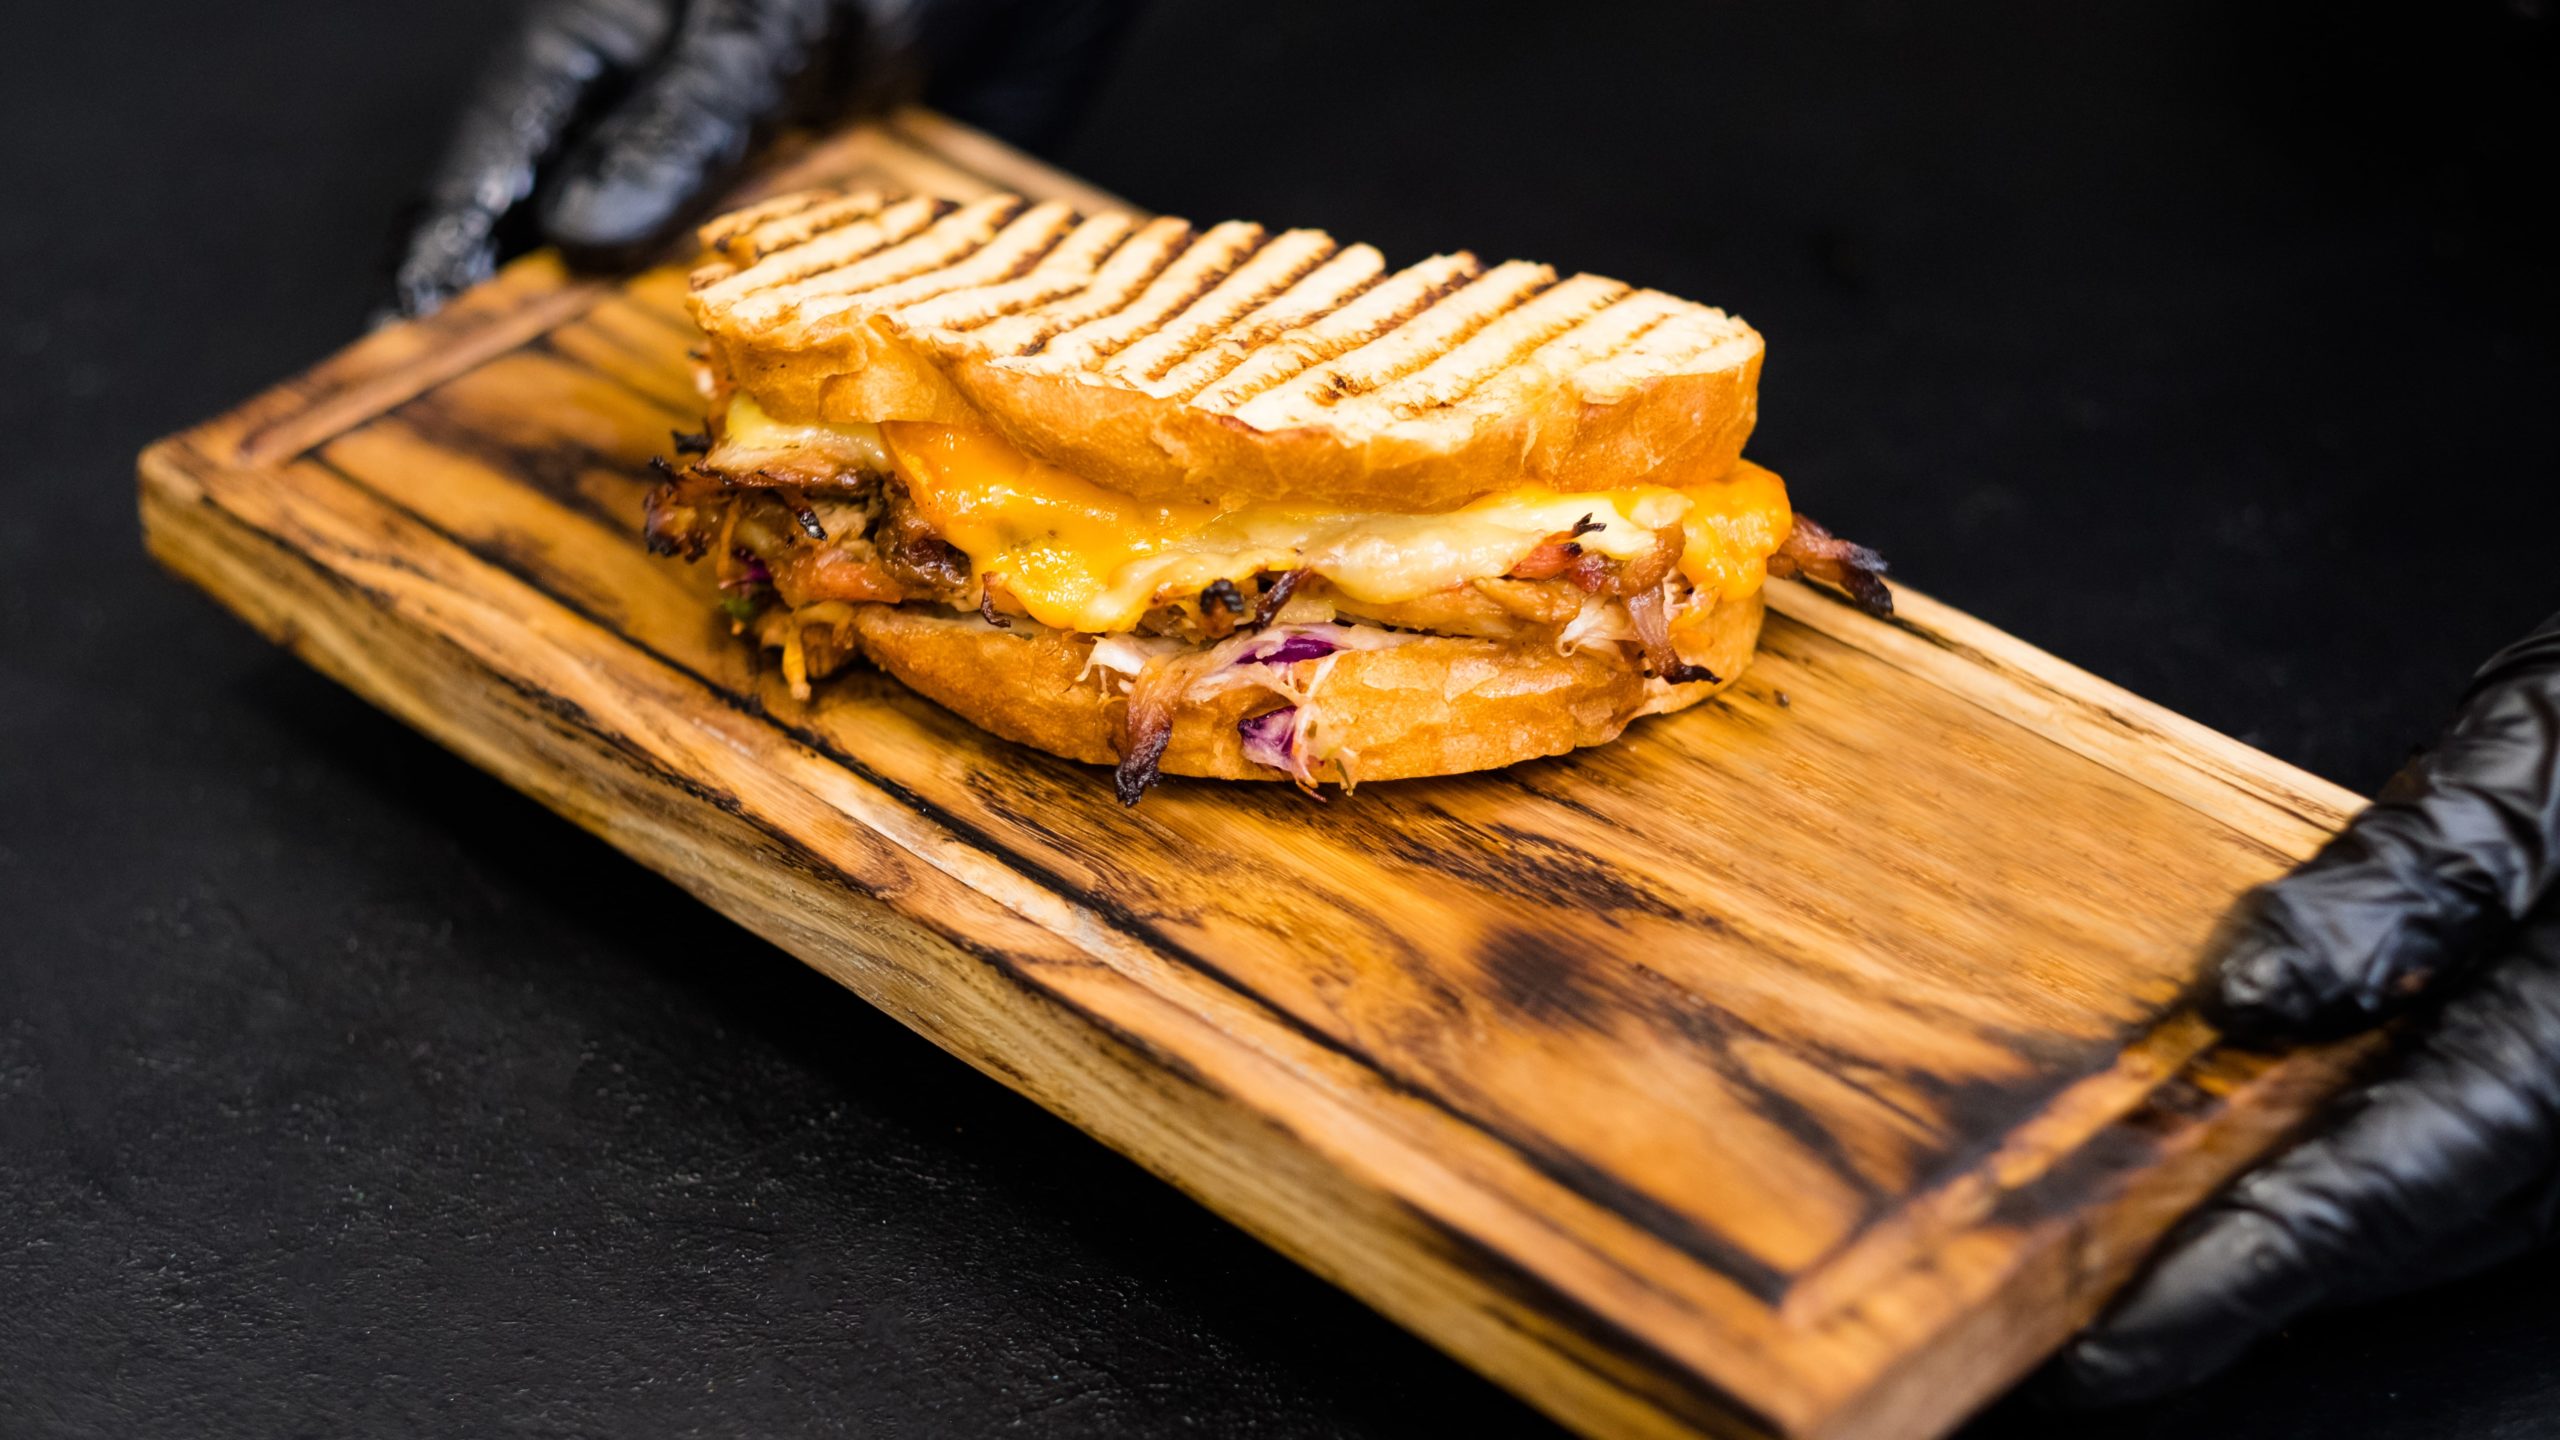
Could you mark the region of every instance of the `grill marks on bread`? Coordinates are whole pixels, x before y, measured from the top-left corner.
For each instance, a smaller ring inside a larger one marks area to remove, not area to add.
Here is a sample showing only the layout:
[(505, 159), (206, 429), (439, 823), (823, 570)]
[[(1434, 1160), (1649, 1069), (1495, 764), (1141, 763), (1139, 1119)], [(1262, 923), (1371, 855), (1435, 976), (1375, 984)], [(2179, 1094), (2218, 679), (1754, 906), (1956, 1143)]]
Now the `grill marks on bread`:
[(1217, 397), (1202, 394), (1208, 387), (1257, 357), (1274, 363), (1307, 345), (1310, 327), (1333, 315), (1376, 284), (1386, 268), (1382, 253), (1363, 243), (1342, 249), (1231, 325), (1154, 381), (1153, 394), (1187, 397), (1207, 408), (1218, 409)]
[(845, 296), (841, 304), (898, 312), (953, 293), (981, 290), (1015, 278), (1058, 248), (1077, 222), (1073, 207), (1061, 201), (1049, 201), (1014, 214), (963, 259), (871, 291)]
[(1546, 265), (1515, 261), (1498, 265), (1439, 297), (1377, 337), (1326, 364), (1307, 371), (1235, 408), (1235, 417), (1259, 429), (1272, 430), (1324, 420), (1326, 410), (1355, 397), (1366, 395), (1431, 361), (1555, 282), (1554, 270)]
[(1104, 362), (1137, 340), (1179, 320), (1217, 285), (1218, 281), (1260, 249), (1265, 237), (1261, 226), (1231, 220), (1212, 227), (1189, 244), (1144, 286), (1135, 298), (1043, 341), (1036, 349), (1014, 358), (1026, 369), (1051, 373), (1100, 370)]
[(1757, 335), (1721, 311), (1596, 276), (1560, 277), (1548, 266), (1516, 261), (1487, 267), (1467, 253), (1434, 256), (1391, 274), (1373, 246), (1340, 247), (1321, 230), (1279, 232), (1232, 220), (1200, 231), (1177, 219), (1140, 220), (1117, 212), (1081, 218), (1067, 205), (996, 194), (966, 203), (864, 192), (809, 191), (780, 197), (710, 223), (700, 234), (713, 259), (693, 275), (695, 313), (705, 326), (749, 333), (877, 320), (947, 356), (1144, 393), (1270, 431), (1322, 424), (1353, 433), (1495, 412), (1515, 400), (1566, 384), (1602, 404), (1668, 374), (1738, 367), (1758, 351)]
[[(1010, 195), (985, 198), (949, 211), (905, 238), (846, 263), (813, 273), (775, 288), (739, 298), (734, 311), (737, 323), (760, 328), (788, 319), (806, 320), (848, 309), (888, 286), (944, 273), (981, 253), (1025, 203)], [(766, 264), (786, 263), (794, 251), (784, 251)], [(824, 236), (805, 249), (827, 243)]]
[(952, 290), (929, 300), (902, 305), (893, 312), (899, 324), (944, 344), (958, 344), (969, 332), (1088, 288), (1096, 268), (1120, 250), (1140, 225), (1133, 217), (1116, 212), (1076, 222), (1059, 242), (1017, 279)]
[(1363, 288), (1347, 303), (1255, 348), (1196, 397), (1194, 402), (1219, 413), (1232, 413), (1253, 397), (1283, 383), (1322, 362), (1342, 356), (1387, 335), (1481, 273), (1481, 265), (1472, 254), (1434, 256)]
[(1097, 319), (1105, 319), (1130, 305), (1155, 278), (1194, 243), (1190, 225), (1178, 219), (1160, 218), (1140, 227), (1096, 265), (1085, 281), (1044, 302), (996, 320), (977, 330), (961, 334), (951, 348), (962, 353), (1016, 356), (1038, 350), (1055, 336)]
[[(1333, 253), (1337, 245), (1324, 231), (1291, 230), (1269, 240), (1165, 322), (1111, 357), (1100, 367), (1102, 373), (1163, 397), (1171, 392), (1157, 384), (1167, 373), (1225, 333), (1236, 321), (1296, 283)], [(1043, 358), (1056, 361), (1066, 358), (1045, 351)]]
[(1630, 291), (1623, 282), (1590, 275), (1577, 275), (1536, 291), (1535, 296), (1475, 324), (1471, 335), (1423, 364), (1339, 407), (1346, 411), (1373, 410), (1406, 419), (1439, 406), (1457, 403), (1492, 376), (1524, 361), (1546, 342)]
[(753, 300), (769, 310), (793, 298), (792, 287), (863, 260), (875, 252), (916, 235), (953, 206), (949, 201), (919, 197), (898, 202), (827, 228), (807, 240), (773, 250), (731, 274), (704, 282), (713, 267), (695, 273), (702, 305), (723, 312)]

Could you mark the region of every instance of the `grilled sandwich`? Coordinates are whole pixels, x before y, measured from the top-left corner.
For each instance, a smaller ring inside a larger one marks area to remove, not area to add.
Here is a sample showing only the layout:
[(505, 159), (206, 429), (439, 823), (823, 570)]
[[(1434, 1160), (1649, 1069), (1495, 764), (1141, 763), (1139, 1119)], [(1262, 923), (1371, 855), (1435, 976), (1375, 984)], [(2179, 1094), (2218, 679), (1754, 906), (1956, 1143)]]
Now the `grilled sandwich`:
[(772, 648), (795, 695), (860, 656), (990, 732), (1073, 759), (1115, 765), (1120, 798), (1133, 805), (1161, 773), (1335, 784), (1486, 769), (1614, 739), (1635, 719), (1698, 704), (1739, 674), (1757, 643), (1765, 575), (1807, 573), (1889, 609), (1880, 560), (1793, 513), (1779, 477), (1740, 457), (1755, 417), (1762, 337), (1727, 313), (1613, 280), (1450, 253), (1392, 270), (1375, 248), (1237, 221), (1211, 226), (997, 195), (972, 200), (814, 189), (776, 198), (707, 224), (688, 302), (700, 330), (709, 425), (683, 444), (648, 503), (652, 546), (715, 565), (737, 630)]

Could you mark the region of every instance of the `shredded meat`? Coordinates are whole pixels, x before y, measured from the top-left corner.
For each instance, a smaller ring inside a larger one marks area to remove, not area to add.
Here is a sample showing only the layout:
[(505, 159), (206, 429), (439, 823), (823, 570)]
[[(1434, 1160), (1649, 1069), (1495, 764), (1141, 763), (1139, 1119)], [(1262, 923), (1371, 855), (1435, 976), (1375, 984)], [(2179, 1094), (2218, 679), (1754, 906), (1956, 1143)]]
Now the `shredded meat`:
[(1254, 606), (1251, 619), (1252, 627), (1259, 628), (1270, 624), (1288, 602), (1291, 595), (1311, 572), (1302, 566), (1281, 574), (1275, 579), (1266, 580)]
[(1133, 807), (1160, 778), (1160, 764), (1169, 739), (1176, 709), (1199, 673), (1206, 656), (1188, 655), (1153, 660), (1134, 678), (1120, 726), (1117, 747), (1121, 756), (1115, 771), (1116, 794), (1124, 807)]
[[(652, 550), (698, 560), (715, 548), (744, 568), (736, 585), (753, 605), (767, 583), (785, 605), (933, 602), (976, 611), (991, 624), (1008, 628), (1021, 607), (995, 585), (978, 583), (967, 555), (941, 538), (895, 478), (846, 468), (837, 456), (737, 469), (738, 448), (715, 442), (709, 459), (677, 465), (653, 461), (663, 478), (646, 499), (646, 535)], [(1212, 583), (1196, 595), (1160, 596), (1139, 630), (1202, 644), (1277, 622), (1340, 618), (1430, 633), (1510, 638), (1562, 628), (1587, 610), (1590, 596), (1622, 601), (1647, 673), (1675, 684), (1719, 679), (1709, 669), (1684, 661), (1672, 639), (1666, 583), (1677, 568), (1687, 539), (1680, 527), (1663, 528), (1645, 554), (1622, 562), (1586, 548), (1580, 538), (1601, 526), (1588, 518), (1541, 541), (1508, 572), (1399, 605), (1352, 605), (1304, 568)], [(1119, 724), (1117, 786), (1122, 803), (1133, 805), (1156, 782), (1175, 713), (1197, 670), (1187, 655), (1153, 663), (1134, 680)], [(1777, 577), (1805, 576), (1838, 587), (1872, 614), (1891, 613), (1883, 559), (1800, 515), (1768, 568)], [(813, 670), (843, 663), (850, 647), (823, 642), (802, 646)], [(678, 435), (679, 451), (695, 451), (704, 436)], [(733, 588), (730, 561), (723, 559), (723, 589)]]
[(1606, 595), (1620, 593), (1623, 587), (1619, 566), (1598, 552), (1586, 552), (1562, 577), (1585, 594)]
[(1333, 591), (1319, 581), (1301, 589), (1299, 597), (1321, 596), (1334, 619), (1363, 620), (1406, 630), (1494, 639), (1512, 639), (1543, 625), (1561, 626), (1579, 612), (1583, 597), (1564, 580), (1535, 581), (1498, 579), (1469, 582), (1408, 600), (1393, 602), (1361, 602)]
[(799, 487), (779, 487), (777, 492), (790, 515), (801, 531), (809, 540), (823, 543), (829, 538), (819, 516)]
[[(1582, 547), (1578, 537), (1604, 527), (1587, 515), (1570, 530), (1547, 536), (1506, 574), (1509, 580), (1532, 581), (1562, 578), (1583, 593), (1596, 596), (1624, 596), (1658, 584), (1680, 553), (1680, 532), (1674, 527), (1658, 534), (1656, 551), (1624, 565)], [(1670, 545), (1666, 555), (1660, 547)]]
[(1669, 526), (1655, 532), (1655, 544), (1650, 550), (1621, 567), (1617, 577), (1620, 594), (1631, 596), (1639, 592), (1657, 589), (1678, 564), (1686, 543), (1685, 532), (1679, 526)]
[(808, 482), (766, 469), (741, 475), (696, 464), (679, 468), (654, 458), (651, 465), (663, 477), (644, 502), (644, 537), (653, 552), (699, 559), (718, 533), (733, 506), (764, 504), (776, 506), (794, 528), (815, 541), (827, 537), (811, 496), (832, 505), (867, 503), (876, 498), (880, 483), (876, 477), (841, 475)]
[(1824, 527), (1800, 513), (1795, 516), (1792, 531), (1768, 563), (1770, 573), (1783, 578), (1807, 576), (1839, 588), (1868, 613), (1881, 617), (1893, 614), (1893, 596), (1881, 577), (1889, 567), (1873, 549), (1837, 538)]
[(1533, 625), (1563, 627), (1582, 611), (1584, 600), (1580, 587), (1569, 581), (1536, 581), (1511, 578), (1485, 578), (1470, 582), (1466, 589), (1505, 614)]
[(941, 540), (929, 537), (890, 543), (883, 552), (884, 565), (910, 590), (944, 599), (960, 597), (971, 585), (971, 565), (965, 553)]
[(1543, 580), (1562, 574), (1576, 565), (1584, 555), (1583, 547), (1567, 535), (1559, 534), (1544, 540), (1508, 572), (1509, 578), (1524, 580)]
[(662, 459), (653, 457), (650, 464), (663, 480), (648, 493), (644, 505), (644, 538), (651, 552), (664, 555), (681, 555), (688, 561), (702, 558), (717, 528), (708, 512), (726, 498), (729, 487), (721, 478), (691, 466), (679, 471)]
[(773, 578), (773, 585), (788, 604), (798, 605), (822, 601), (899, 603), (914, 597), (891, 568), (877, 557), (868, 543), (856, 540), (828, 546), (809, 544), (791, 545), (762, 557)]
[(1673, 684), (1721, 679), (1706, 667), (1687, 662), (1679, 654), (1671, 636), (1663, 582), (1669, 577), (1685, 546), (1685, 536), (1677, 526), (1658, 531), (1653, 549), (1623, 567), (1618, 577), (1623, 602), (1644, 654), (1648, 674)]
[(1579, 543), (1580, 536), (1606, 528), (1588, 513), (1569, 530), (1548, 536), (1507, 573), (1510, 579), (1533, 581), (1563, 576), (1589, 594), (1613, 593), (1609, 585), (1617, 567), (1605, 557), (1587, 552)]
[(930, 522), (915, 509), (904, 486), (891, 479), (880, 486), (880, 511), (871, 536), (891, 569), (915, 598), (928, 598), (955, 605), (965, 605), (972, 582), (972, 567), (966, 554), (942, 539)]
[(1721, 678), (1706, 667), (1688, 662), (1680, 656), (1670, 634), (1665, 598), (1662, 589), (1658, 587), (1625, 596), (1623, 601), (1645, 656), (1647, 674), (1674, 684), (1702, 681), (1715, 682)]
[(664, 479), (648, 496), (644, 512), (646, 538), (653, 551), (699, 560), (716, 544), (729, 555), (734, 534), (741, 563), (762, 564), (786, 604), (828, 601), (895, 603), (925, 599), (964, 607), (980, 600), (967, 556), (940, 538), (908, 503), (902, 486), (874, 477), (840, 477), (811, 488), (787, 482), (768, 470), (744, 477), (698, 465), (677, 468), (658, 463)]
[[(1302, 586), (1303, 572), (1266, 572), (1240, 581), (1220, 578), (1194, 595), (1168, 596), (1160, 591), (1153, 606), (1134, 627), (1141, 634), (1179, 638), (1192, 643), (1213, 642), (1243, 631), (1262, 628), (1278, 619), (1293, 597), (1313, 593)], [(1299, 618), (1293, 609), (1289, 618)]]

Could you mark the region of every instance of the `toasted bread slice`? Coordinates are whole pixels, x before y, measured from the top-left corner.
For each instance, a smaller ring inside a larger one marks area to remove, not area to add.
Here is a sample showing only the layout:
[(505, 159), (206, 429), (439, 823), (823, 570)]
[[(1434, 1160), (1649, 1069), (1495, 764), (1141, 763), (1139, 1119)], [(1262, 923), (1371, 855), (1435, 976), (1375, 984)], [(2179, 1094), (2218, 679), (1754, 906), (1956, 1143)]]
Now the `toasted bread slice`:
[(802, 191), (711, 222), (689, 303), (717, 366), (774, 417), (799, 423), (898, 420), (988, 427), (1034, 456), (1141, 499), (1235, 504), (1293, 497), (1374, 510), (1434, 511), (1531, 483), (1576, 492), (1711, 479), (1732, 467), (1755, 420), (1761, 337), (1724, 312), (1612, 280), (1520, 261), (1488, 266), (1466, 253), (1434, 256), (1392, 273), (1372, 246), (1340, 246), (1326, 233), (1228, 222), (1207, 228), (995, 194), (965, 203), (868, 191)]
[[(1384, 780), (1491, 769), (1608, 742), (1639, 717), (1687, 709), (1724, 689), (1750, 663), (1763, 617), (1762, 596), (1718, 604), (1698, 628), (1697, 642), (1719, 680), (1674, 684), (1648, 677), (1614, 657), (1587, 650), (1567, 656), (1550, 644), (1430, 635), (1389, 649), (1340, 653), (1317, 699), (1340, 746), (1356, 756), (1351, 780)], [(919, 693), (1001, 737), (1075, 760), (1107, 764), (1117, 761), (1127, 688), (1088, 664), (1092, 640), (1036, 627), (997, 629), (978, 619), (913, 606), (857, 605), (846, 622), (860, 653)], [(1173, 713), (1162, 773), (1244, 780), (1290, 778), (1247, 754), (1237, 722), (1276, 703), (1268, 690), (1232, 689), (1181, 703)], [(1342, 767), (1329, 761), (1316, 766), (1316, 779), (1342, 781)]]

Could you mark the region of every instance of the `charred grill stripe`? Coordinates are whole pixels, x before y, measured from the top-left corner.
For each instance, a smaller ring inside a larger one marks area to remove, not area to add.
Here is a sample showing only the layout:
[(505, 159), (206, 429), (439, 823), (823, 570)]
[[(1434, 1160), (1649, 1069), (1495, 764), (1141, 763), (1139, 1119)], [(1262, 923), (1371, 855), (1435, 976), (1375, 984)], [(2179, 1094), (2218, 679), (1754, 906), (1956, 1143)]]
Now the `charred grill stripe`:
[(739, 240), (749, 237), (760, 228), (825, 205), (843, 203), (850, 198), (837, 191), (824, 188), (812, 188), (780, 194), (716, 218), (700, 227), (696, 233), (697, 240), (706, 249), (727, 252), (735, 250)]
[(1717, 347), (1747, 343), (1748, 330), (1722, 312), (1688, 302), (1675, 302), (1679, 309), (1611, 355), (1571, 371), (1570, 382), (1593, 400), (1610, 400), (1648, 379), (1689, 369)]
[(1555, 272), (1546, 265), (1515, 261), (1493, 267), (1463, 286), (1447, 292), (1369, 341), (1236, 409), (1237, 418), (1265, 431), (1316, 422), (1341, 401), (1368, 393), (1432, 361), (1555, 283)]
[(1364, 287), (1358, 295), (1303, 330), (1277, 337), (1240, 361), (1228, 375), (1193, 397), (1192, 403), (1213, 412), (1233, 413), (1311, 369), (1391, 331), (1482, 273), (1481, 263), (1470, 253), (1434, 256)]
[(1101, 367), (1103, 374), (1131, 381), (1150, 393), (1165, 393), (1156, 382), (1240, 318), (1292, 286), (1331, 255), (1336, 247), (1331, 237), (1320, 231), (1292, 230), (1271, 239), (1245, 262)]
[(1542, 345), (1628, 293), (1622, 282), (1582, 274), (1558, 283), (1517, 308), (1492, 320), (1474, 335), (1406, 376), (1343, 408), (1347, 410), (1377, 410), (1402, 418), (1456, 403), (1495, 376), (1513, 367)]
[(1638, 291), (1620, 297), (1532, 352), (1522, 370), (1523, 376), (1564, 373), (1616, 357), (1654, 329), (1680, 314), (1685, 304), (1660, 292)]
[(890, 318), (898, 324), (945, 341), (957, 341), (969, 330), (1072, 293), (1090, 284), (1096, 267), (1136, 230), (1136, 221), (1127, 215), (1116, 213), (1084, 220), (1072, 228), (1027, 274), (1001, 282), (961, 288), (891, 309)]
[(1276, 341), (1295, 340), (1302, 329), (1341, 309), (1378, 284), (1384, 269), (1383, 255), (1366, 244), (1344, 248), (1288, 287), (1227, 328), (1212, 341), (1165, 374), (1159, 383), (1159, 394), (1196, 401), (1198, 392), (1257, 356)]
[(1186, 221), (1161, 219), (1141, 227), (1110, 253), (1086, 283), (1058, 298), (990, 323), (968, 335), (966, 344), (976, 352), (1001, 358), (1032, 354), (1054, 336), (1085, 322), (1114, 313), (1129, 304), (1188, 246), (1192, 231)]
[(1032, 268), (1058, 245), (1075, 224), (1074, 211), (1063, 202), (1051, 201), (1025, 210), (1001, 226), (982, 246), (962, 259), (861, 294), (860, 303), (869, 310), (888, 311), (948, 293), (1014, 279)]
[(1371, 246), (1341, 247), (1320, 231), (1268, 232), (1236, 220), (1195, 232), (1178, 218), (1144, 221), (1118, 211), (1080, 220), (1067, 205), (995, 193), (967, 202), (802, 192), (704, 229), (728, 254), (697, 271), (691, 312), (716, 333), (875, 317), (919, 340), (942, 362), (977, 357), (1034, 375), (1078, 378), (1272, 430), (1319, 424), (1363, 434), (1397, 430), (1433, 435), (1487, 420), (1524, 394), (1562, 391), (1590, 404), (1609, 405), (1674, 376), (1746, 367), (1759, 352), (1758, 336), (1724, 313), (1591, 275), (1560, 280), (1550, 267), (1517, 261), (1487, 268), (1467, 253), (1434, 257), (1390, 275)]
[(858, 260), (739, 300), (734, 306), (734, 323), (750, 326), (767, 325), (796, 316), (812, 316), (842, 309), (881, 287), (942, 271), (965, 262), (988, 245), (1025, 204), (1018, 196), (1004, 195), (980, 199), (954, 210), (916, 235)]
[(806, 244), (782, 251), (697, 291), (694, 302), (704, 310), (721, 311), (759, 293), (802, 280), (848, 264), (919, 233), (954, 206), (949, 201), (931, 197), (915, 197), (884, 208), (878, 214), (829, 231)]
[(890, 199), (878, 190), (865, 190), (757, 224), (726, 246), (716, 246), (736, 264), (749, 265), (806, 243), (827, 232), (879, 213)]
[(1494, 268), (1468, 285), (1458, 288), (1392, 330), (1342, 358), (1337, 368), (1361, 393), (1373, 392), (1446, 356), (1487, 329), (1529, 305), (1559, 283), (1555, 271), (1547, 265), (1512, 260)]
[(1046, 373), (1089, 371), (1184, 310), (1264, 247), (1269, 237), (1259, 224), (1231, 221), (1212, 227), (1176, 257), (1125, 305), (1050, 337), (1024, 367)]
[(1115, 314), (1134, 302), (1191, 247), (1197, 233), (1185, 222), (1158, 220), (1139, 230), (1112, 254), (1081, 289), (1022, 317), (1029, 323), (1022, 329), (1028, 338), (1017, 354), (1037, 353), (1051, 339), (1088, 322)]
[(1591, 313), (1503, 368), (1483, 376), (1459, 399), (1473, 411), (1498, 411), (1520, 395), (1554, 386), (1576, 376), (1584, 375), (1627, 351), (1645, 335), (1694, 307), (1658, 292), (1640, 291), (1625, 295)]
[(790, 190), (750, 205), (744, 205), (701, 226), (693, 235), (708, 252), (730, 249), (730, 243), (753, 232), (759, 226), (840, 198), (840, 192), (812, 186), (812, 190)]

